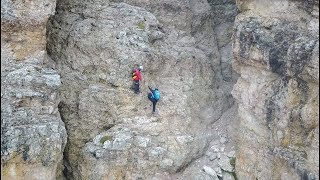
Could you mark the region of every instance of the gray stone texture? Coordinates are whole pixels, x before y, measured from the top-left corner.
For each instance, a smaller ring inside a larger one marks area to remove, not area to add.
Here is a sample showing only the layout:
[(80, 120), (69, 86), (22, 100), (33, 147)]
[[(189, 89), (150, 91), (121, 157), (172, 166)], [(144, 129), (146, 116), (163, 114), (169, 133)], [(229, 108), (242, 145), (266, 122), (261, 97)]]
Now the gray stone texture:
[[(47, 45), (48, 52), (55, 62), (60, 75), (62, 84), (60, 90), (61, 98), (60, 109), (68, 131), (68, 142), (66, 150), (66, 164), (69, 176), (75, 179), (110, 179), (123, 177), (127, 179), (136, 178), (150, 178), (157, 174), (172, 173), (178, 172), (195, 159), (203, 154), (207, 146), (209, 138), (205, 133), (207, 125), (219, 119), (223, 111), (229, 107), (226, 96), (222, 90), (217, 90), (218, 86), (215, 82), (220, 79), (219, 68), (218, 52), (213, 31), (210, 5), (205, 1), (179, 1), (109, 1), (98, 1), (91, 3), (84, 1), (58, 1), (56, 15), (52, 17), (48, 26), (48, 34)], [(141, 89), (142, 93), (137, 96), (131, 89), (132, 84), (131, 71), (136, 64), (143, 65)], [(147, 85), (156, 86), (160, 89), (162, 97), (157, 106), (156, 114), (151, 114), (151, 103), (146, 97), (148, 90)], [(113, 138), (101, 144), (97, 143), (102, 136), (109, 136)]]
[(66, 131), (58, 110), (59, 98), (58, 89), (61, 84), (60, 76), (54, 68), (52, 61), (47, 55), (45, 50), (46, 42), (46, 24), (50, 14), (53, 16), (56, 2), (52, 0), (40, 1), (12, 1), (2, 0), (1, 3), (1, 178), (6, 179), (55, 179), (62, 174), (62, 155), (66, 142)]
[[(111, 179), (150, 179), (154, 180), (173, 179), (179, 180), (250, 179), (319, 180), (319, 0), (111, 0), (52, 0), (14, 1), (2, 0), (1, 13), (1, 179), (84, 179), (88, 180)], [(132, 88), (131, 69), (137, 65), (143, 65), (140, 94), (134, 94)], [(151, 103), (147, 98), (148, 85), (160, 88), (161, 98), (153, 115)]]
[(254, 178), (263, 179), (319, 179), (319, 89), (319, 44), (319, 26), (315, 25), (319, 20), (317, 5), (319, 1), (274, 1), (238, 1), (241, 12), (236, 18), (235, 27), (233, 55), (233, 66), (241, 76), (234, 87), (232, 93), (239, 104), (238, 111), (241, 119), (239, 132), (236, 167), (236, 171), (240, 179), (250, 179)]

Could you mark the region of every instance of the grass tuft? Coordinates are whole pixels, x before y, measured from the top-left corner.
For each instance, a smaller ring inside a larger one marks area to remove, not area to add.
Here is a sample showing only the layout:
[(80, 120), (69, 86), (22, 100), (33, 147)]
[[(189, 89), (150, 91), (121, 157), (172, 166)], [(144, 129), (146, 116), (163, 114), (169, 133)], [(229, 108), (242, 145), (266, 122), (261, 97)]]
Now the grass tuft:
[(100, 139), (100, 143), (103, 144), (104, 144), (104, 142), (109, 140), (110, 142), (112, 140), (112, 136), (104, 136)]
[(137, 25), (139, 29), (140, 29), (144, 30), (145, 28), (145, 24), (143, 22), (139, 22)]

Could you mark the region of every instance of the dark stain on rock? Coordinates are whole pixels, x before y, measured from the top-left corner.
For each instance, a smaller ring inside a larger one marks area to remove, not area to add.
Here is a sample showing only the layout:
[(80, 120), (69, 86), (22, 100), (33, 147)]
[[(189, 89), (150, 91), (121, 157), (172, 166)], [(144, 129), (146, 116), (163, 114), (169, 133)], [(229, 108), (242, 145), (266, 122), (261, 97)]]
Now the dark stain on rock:
[(319, 5), (319, 1), (317, 0), (291, 0), (289, 1), (298, 2), (298, 6), (299, 8), (304, 10), (308, 12), (309, 13), (311, 13), (313, 9), (313, 8), (315, 5)]
[(245, 32), (240, 32), (240, 57), (244, 59), (248, 59), (249, 57), (249, 51), (251, 46), (253, 42), (253, 37), (251, 33)]
[(110, 124), (103, 126), (103, 128), (106, 132), (107, 131), (116, 125), (114, 124)]
[(267, 111), (266, 115), (267, 125), (268, 129), (271, 130), (271, 124), (274, 119), (275, 115), (275, 103), (271, 100), (267, 100), (266, 105), (267, 103)]
[(269, 64), (271, 68), (272, 72), (282, 75), (285, 75), (286, 73), (286, 66), (285, 62), (281, 61), (280, 62), (282, 52), (276, 47), (274, 48), (272, 48), (269, 52)]
[(274, 37), (274, 41), (272, 45), (272, 47), (269, 52), (269, 64), (271, 68), (272, 72), (276, 73), (280, 75), (285, 76), (287, 75), (287, 66), (286, 68), (287, 53), (290, 45), (288, 41), (290, 40), (288, 39), (294, 39), (295, 35), (294, 33), (287, 31), (289, 32), (285, 32), (282, 30), (276, 30), (275, 36)]
[(27, 145), (23, 147), (25, 148), (24, 149), (22, 155), (24, 161), (27, 161), (29, 158), (28, 151), (29, 153), (29, 146)]
[(315, 177), (310, 173), (306, 170), (303, 170), (305, 171), (298, 173), (300, 174), (300, 178), (303, 180), (315, 180)]
[[(2, 158), (4, 155), (8, 150), (8, 143), (9, 145), (8, 141), (8, 137), (5, 136), (6, 132), (8, 131), (7, 128), (4, 128), (9, 126), (3, 126), (3, 123), (0, 123), (2, 124), (0, 125), (4, 127), (1, 127), (1, 154)], [(0, 160), (3, 161), (3, 160), (4, 159)]]
[[(238, 26), (236, 29), (241, 32), (238, 33), (239, 46), (239, 54), (241, 58), (241, 61), (245, 61), (249, 59), (250, 55), (251, 47), (253, 46), (257, 47), (260, 51), (268, 54), (266, 61), (268, 61), (271, 71), (278, 74), (282, 76), (289, 76), (297, 78), (302, 75), (302, 73), (306, 65), (310, 62), (315, 44), (315, 41), (307, 34), (301, 34), (299, 29), (295, 23), (284, 21), (277, 24), (269, 27), (265, 27), (257, 20), (251, 17), (249, 20), (241, 22), (242, 26)], [(262, 64), (266, 64), (268, 62), (261, 62)], [(303, 42), (300, 42), (302, 38)]]

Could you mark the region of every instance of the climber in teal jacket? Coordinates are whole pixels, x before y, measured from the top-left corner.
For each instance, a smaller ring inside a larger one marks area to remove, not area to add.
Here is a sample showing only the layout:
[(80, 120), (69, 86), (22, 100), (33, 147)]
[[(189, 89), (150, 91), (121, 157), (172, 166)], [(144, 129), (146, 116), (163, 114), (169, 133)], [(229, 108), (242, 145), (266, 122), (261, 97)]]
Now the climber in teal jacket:
[(151, 92), (149, 93), (148, 94), (148, 99), (152, 102), (153, 106), (153, 112), (152, 110), (153, 114), (155, 111), (156, 103), (159, 101), (160, 97), (160, 93), (157, 87), (156, 89), (155, 87), (154, 91), (149, 85), (148, 87)]

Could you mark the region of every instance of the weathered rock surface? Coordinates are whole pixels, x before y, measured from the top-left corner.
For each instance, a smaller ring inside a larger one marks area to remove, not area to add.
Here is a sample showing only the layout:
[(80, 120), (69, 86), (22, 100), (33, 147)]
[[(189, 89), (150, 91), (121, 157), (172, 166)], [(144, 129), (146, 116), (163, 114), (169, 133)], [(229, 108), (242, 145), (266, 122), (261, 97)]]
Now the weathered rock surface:
[[(218, 53), (213, 32), (210, 5), (205, 1), (156, 1), (145, 4), (141, 7), (133, 6), (136, 2), (111, 2), (101, 1), (84, 5), (82, 1), (62, 1), (57, 4), (57, 14), (52, 18), (48, 27), (48, 42), (47, 47), (51, 57), (55, 60), (62, 80), (60, 110), (67, 129), (69, 133), (66, 153), (68, 176), (77, 179), (116, 179), (122, 177), (126, 179), (139, 178), (150, 178), (158, 174), (179, 172), (196, 158), (203, 154), (207, 146), (210, 135), (206, 134), (207, 125), (217, 120), (230, 105), (222, 90), (217, 90), (218, 86), (216, 82), (220, 75)], [(130, 71), (136, 63), (144, 66), (142, 88), (142, 94), (136, 95), (130, 90), (132, 83)], [(158, 104), (156, 116), (151, 114), (151, 104), (146, 97), (147, 91), (147, 85), (158, 86), (162, 94), (162, 98)]]
[[(237, 115), (237, 106), (235, 105), (225, 112), (223, 114), (219, 120), (210, 125), (209, 129), (207, 130), (206, 134), (211, 135), (210, 138), (211, 142), (206, 150), (205, 155), (195, 160), (187, 166), (184, 170), (179, 173), (169, 176), (162, 177), (162, 179), (192, 180), (197, 179), (210, 179), (212, 180), (216, 178), (211, 176), (204, 171), (204, 166), (209, 167), (215, 171), (218, 178), (226, 178), (231, 176), (227, 173), (221, 169), (220, 164), (221, 166), (222, 157), (229, 157), (229, 160), (224, 159), (223, 166), (231, 166), (233, 171), (236, 159), (234, 156), (235, 155), (233, 138), (235, 140), (239, 119)], [(227, 141), (223, 143), (220, 142), (221, 137), (225, 137)]]
[(61, 174), (62, 164), (62, 155), (66, 142), (66, 132), (58, 111), (59, 96), (57, 90), (61, 83), (59, 74), (53, 69), (51, 61), (48, 57), (45, 50), (46, 40), (46, 24), (50, 14), (54, 13), (55, 5), (55, 1), (51, 0), (41, 1), (4, 1), (1, 1), (1, 179), (54, 179)]
[(211, 167), (205, 166), (204, 165), (203, 169), (206, 173), (210, 175), (214, 180), (218, 180), (218, 178), (217, 174)]
[[(1, 15), (1, 177), (5, 179), (61, 179), (62, 170), (68, 179), (151, 179), (155, 180), (172, 179), (180, 180), (247, 179), (319, 179), (319, 6), (319, 0), (269, 0), (156, 0), (58, 0), (55, 15), (48, 19), (54, 12), (56, 2), (52, 0), (16, 1), (2, 0)], [(136, 65), (143, 65), (142, 93), (137, 95), (132, 92), (131, 70)], [(162, 93), (155, 115), (151, 113), (151, 103), (147, 100), (148, 85), (157, 86)], [(68, 142), (66, 146), (66, 129), (68, 133)]]
[(233, 46), (234, 59), (233, 66), (241, 76), (237, 82), (232, 92), (239, 105), (239, 114), (241, 119), (238, 137), (236, 171), (239, 179), (319, 179), (319, 88), (319, 25), (318, 6), (320, 1), (274, 1), (238, 1), (241, 13), (236, 17), (234, 47)]
[(236, 5), (236, 0), (208, 0), (208, 3), (212, 6), (213, 20), (213, 26), (217, 44), (220, 56), (219, 55), (220, 61), (220, 66), (222, 78), (221, 82), (218, 84), (228, 84), (230, 81), (229, 86), (233, 86), (238, 78), (238, 74), (232, 69), (232, 38), (235, 18), (238, 13), (238, 9)]

